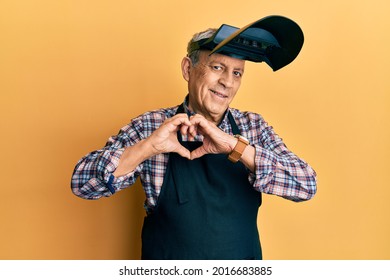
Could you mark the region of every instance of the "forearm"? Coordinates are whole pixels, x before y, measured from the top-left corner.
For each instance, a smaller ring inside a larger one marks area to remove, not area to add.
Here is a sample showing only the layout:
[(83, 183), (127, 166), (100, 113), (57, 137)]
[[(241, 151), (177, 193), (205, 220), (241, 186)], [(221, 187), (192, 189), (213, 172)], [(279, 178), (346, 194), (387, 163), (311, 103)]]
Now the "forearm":
[(149, 139), (144, 139), (132, 146), (127, 147), (122, 154), (120, 158), (119, 163), (113, 175), (117, 177), (123, 176), (133, 171), (138, 166), (143, 162), (149, 158), (157, 154), (151, 143)]
[[(71, 185), (72, 192), (77, 196), (86, 199), (98, 199), (104, 196), (110, 196), (114, 193), (107, 186), (110, 176), (118, 164), (120, 156), (121, 156), (123, 149), (109, 149), (105, 148), (105, 149), (98, 150), (91, 153), (82, 158), (75, 167), (72, 178)], [(122, 189), (134, 183), (136, 178), (136, 174), (134, 171), (133, 174), (129, 174), (116, 182), (116, 189)]]
[(307, 163), (285, 148), (283, 154), (276, 154), (275, 152), (267, 150), (260, 146), (256, 146), (255, 149), (255, 172), (250, 175), (250, 180), (253, 181), (253, 187), (264, 193), (277, 195), (293, 201), (303, 201), (311, 199), (316, 194), (316, 173)]
[(250, 172), (254, 173), (256, 168), (255, 159), (256, 152), (254, 147), (250, 145), (248, 145), (245, 149), (240, 159), (240, 160), (246, 167)]
[(261, 154), (265, 152), (261, 147), (257, 147), (257, 149), (262, 151), (257, 152), (254, 146), (248, 145), (245, 149), (240, 160), (251, 173), (250, 177), (255, 178), (253, 181), (253, 186), (261, 192), (280, 196), (293, 201), (302, 201), (311, 199), (314, 195), (316, 191), (316, 176), (314, 170), (306, 163), (291, 153), (290, 153), (288, 157), (281, 158), (273, 154), (273, 159), (267, 159)]
[[(111, 177), (117, 168), (121, 157), (126, 147), (132, 146), (140, 141), (141, 135), (129, 125), (122, 128), (119, 134), (111, 137), (104, 148), (92, 152), (83, 157), (77, 164), (72, 175), (71, 187), (72, 191), (75, 195), (85, 199), (98, 199), (103, 196), (109, 196), (113, 194), (113, 189), (118, 190), (126, 188), (134, 183), (142, 167), (142, 165), (132, 169), (135, 171), (119, 178), (115, 178), (114, 182)], [(107, 185), (109, 181), (112, 187)]]
[[(256, 152), (254, 147), (249, 144), (250, 145), (247, 145), (242, 154), (241, 158), (239, 159), (246, 167), (250, 172), (254, 173), (256, 168), (255, 160)], [(225, 143), (226, 142), (228, 147), (227, 154), (231, 153), (235, 147), (238, 141), (239, 140), (235, 137), (231, 135), (226, 134), (225, 133), (226, 137)]]

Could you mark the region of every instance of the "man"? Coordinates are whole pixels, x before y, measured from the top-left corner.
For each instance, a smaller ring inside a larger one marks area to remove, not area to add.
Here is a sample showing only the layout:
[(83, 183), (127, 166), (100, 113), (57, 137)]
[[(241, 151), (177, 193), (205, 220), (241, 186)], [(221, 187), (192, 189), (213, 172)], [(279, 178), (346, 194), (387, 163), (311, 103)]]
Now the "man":
[[(210, 47), (210, 40), (217, 38), (220, 31), (211, 29), (195, 35), (188, 45), (188, 54), (181, 62), (182, 74), (188, 85), (188, 94), (181, 105), (145, 113), (134, 119), (115, 136), (111, 137), (105, 147), (89, 154), (80, 160), (75, 169), (72, 180), (72, 190), (75, 195), (87, 199), (97, 199), (103, 196), (109, 196), (133, 184), (139, 175), (146, 195), (145, 208), (147, 213), (142, 232), (142, 259), (261, 259), (262, 255), (257, 226), (257, 215), (261, 202), (261, 193), (277, 195), (293, 201), (303, 201), (312, 198), (316, 191), (316, 174), (310, 166), (290, 151), (259, 114), (241, 111), (229, 107), (240, 86), (245, 66), (245, 60), (252, 55), (245, 52), (245, 58), (241, 49), (229, 48), (231, 41), (239, 32)], [(276, 70), (292, 61), (291, 56), (281, 63), (265, 51), (263, 59)], [(222, 45), (228, 46), (219, 52), (213, 52)], [(266, 26), (267, 18), (261, 21), (262, 27)], [(270, 50), (284, 48), (278, 44)], [(240, 37), (243, 41), (247, 33), (241, 33)], [(259, 40), (251, 45), (262, 44)]]

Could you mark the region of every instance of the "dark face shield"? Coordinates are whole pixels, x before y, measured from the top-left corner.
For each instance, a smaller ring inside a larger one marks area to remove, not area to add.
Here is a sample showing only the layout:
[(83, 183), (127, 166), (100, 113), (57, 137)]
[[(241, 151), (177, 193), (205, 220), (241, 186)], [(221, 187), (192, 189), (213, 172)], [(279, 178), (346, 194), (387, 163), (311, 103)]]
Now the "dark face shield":
[(287, 18), (280, 16), (269, 16), (252, 23), (240, 29), (239, 28), (223, 24), (212, 37), (193, 42), (190, 47), (190, 54), (194, 51), (203, 49), (211, 51), (210, 55), (214, 53), (218, 53), (245, 60), (256, 62), (266, 62), (274, 71), (278, 70), (292, 62), (298, 55), (302, 47), (304, 40), (303, 32), (295, 22)]

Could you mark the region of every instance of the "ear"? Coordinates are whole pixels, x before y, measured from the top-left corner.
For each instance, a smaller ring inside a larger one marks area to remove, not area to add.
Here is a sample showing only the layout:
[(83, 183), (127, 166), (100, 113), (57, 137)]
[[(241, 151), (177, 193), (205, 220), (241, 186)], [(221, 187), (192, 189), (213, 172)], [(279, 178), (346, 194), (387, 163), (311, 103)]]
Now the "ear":
[(192, 64), (191, 59), (188, 57), (184, 57), (182, 60), (181, 66), (183, 78), (188, 82), (189, 80), (190, 68), (191, 70)]

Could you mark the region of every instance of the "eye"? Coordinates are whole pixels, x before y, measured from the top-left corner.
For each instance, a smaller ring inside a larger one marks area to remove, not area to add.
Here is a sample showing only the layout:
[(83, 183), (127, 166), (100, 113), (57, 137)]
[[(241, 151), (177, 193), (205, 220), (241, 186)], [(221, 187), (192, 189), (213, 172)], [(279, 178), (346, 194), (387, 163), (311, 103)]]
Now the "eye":
[(212, 65), (212, 68), (215, 70), (219, 70), (217, 71), (222, 70), (222, 66), (218, 65)]
[(239, 71), (234, 71), (233, 74), (237, 77), (242, 77), (242, 73)]

